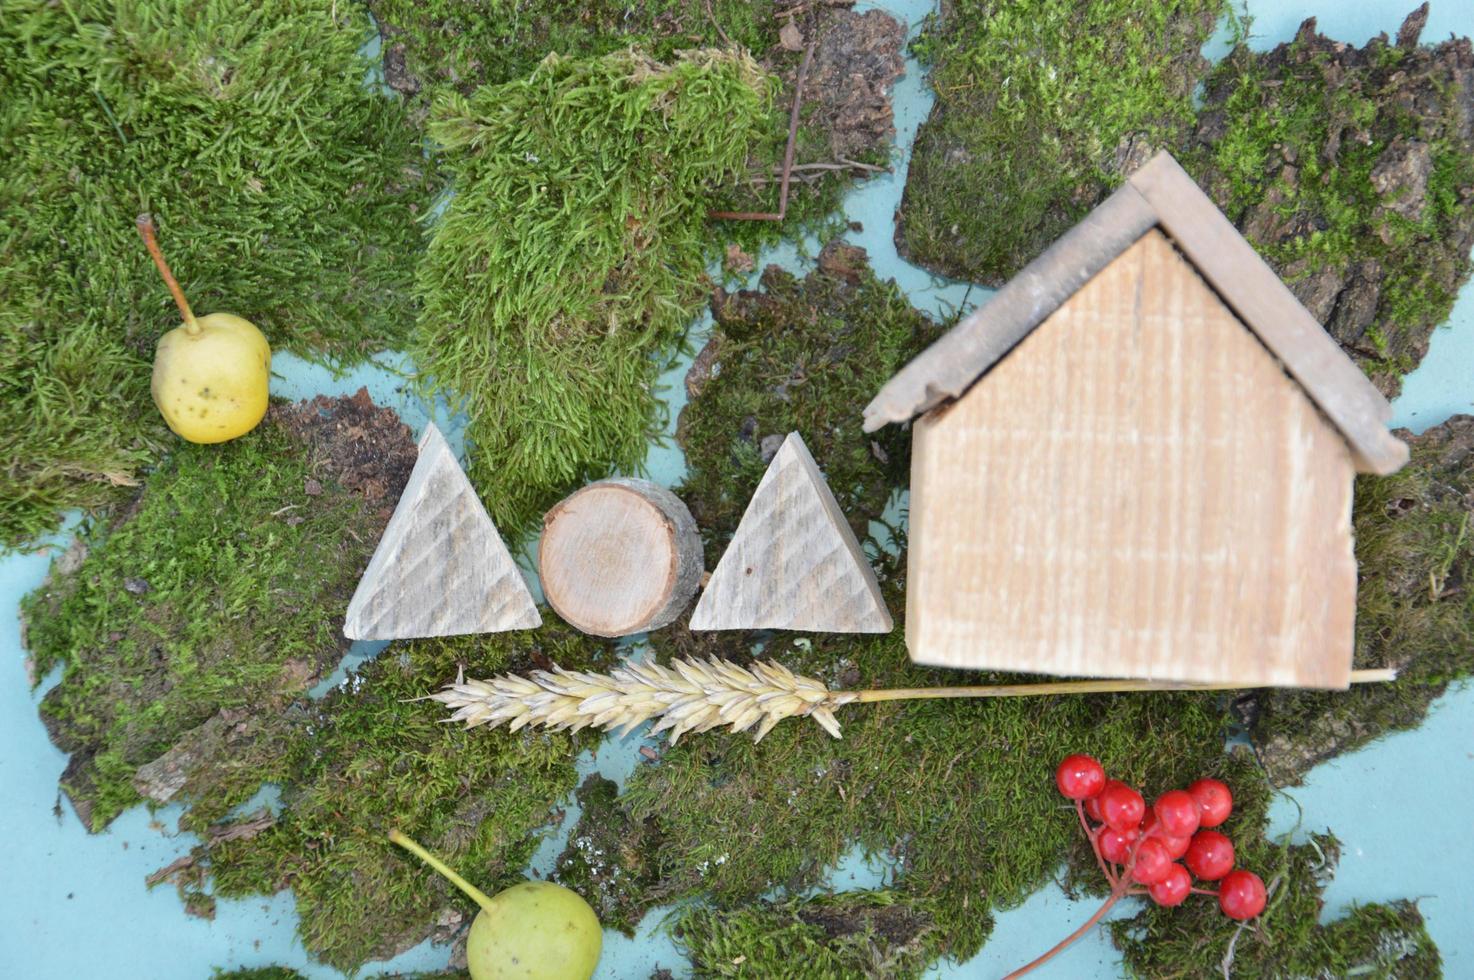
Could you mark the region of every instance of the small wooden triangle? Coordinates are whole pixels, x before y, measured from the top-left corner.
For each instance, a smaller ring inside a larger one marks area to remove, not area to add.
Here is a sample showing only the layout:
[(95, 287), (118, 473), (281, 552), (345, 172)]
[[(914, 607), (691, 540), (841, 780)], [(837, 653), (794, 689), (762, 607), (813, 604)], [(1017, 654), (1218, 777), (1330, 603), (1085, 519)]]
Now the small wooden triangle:
[(894, 627), (874, 574), (815, 461), (797, 432), (789, 434), (758, 486), (730, 544), (710, 578), (691, 619), (689, 628), (702, 631), (769, 628), (819, 632), (886, 633)]
[(419, 443), (417, 462), (374, 554), (348, 606), (343, 632), (349, 639), (390, 639), (500, 632), (538, 627), (542, 621), (521, 573), (444, 437), (433, 424), (428, 424)]

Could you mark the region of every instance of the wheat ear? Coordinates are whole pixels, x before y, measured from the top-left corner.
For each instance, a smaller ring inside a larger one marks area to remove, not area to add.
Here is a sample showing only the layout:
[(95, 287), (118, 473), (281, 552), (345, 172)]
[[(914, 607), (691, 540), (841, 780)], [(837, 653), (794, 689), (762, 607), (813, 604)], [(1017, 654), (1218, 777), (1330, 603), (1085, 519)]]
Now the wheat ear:
[[(669, 668), (651, 662), (626, 664), (606, 674), (553, 669), (533, 671), (529, 676), (503, 675), (486, 681), (465, 679), (463, 675), (439, 692), (426, 696), (455, 710), (450, 720), (471, 726), (507, 724), (513, 732), (527, 725), (575, 731), (588, 727), (612, 729), (621, 737), (648, 720), (659, 718), (650, 734), (668, 731), (673, 745), (685, 734), (729, 726), (734, 733), (757, 727), (755, 738), (760, 741), (779, 721), (792, 716), (810, 716), (836, 739), (842, 734), (832, 710), (845, 704), (917, 699), (1014, 697), (1143, 691), (1203, 691), (1236, 689), (1242, 685), (1113, 680), (1068, 681), (1007, 685), (832, 691), (816, 679), (801, 676), (772, 661), (757, 662), (746, 668), (725, 660), (674, 660)], [(1353, 670), (1350, 682), (1357, 684), (1395, 680), (1395, 669)]]
[(572, 671), (556, 667), (551, 671), (538, 670), (525, 677), (505, 674), (487, 681), (459, 679), (429, 698), (455, 709), (451, 721), (462, 721), (469, 727), (506, 724), (513, 732), (528, 724), (577, 731), (589, 726), (615, 730), (620, 737), (648, 720), (659, 718), (650, 734), (668, 731), (672, 745), (684, 734), (728, 726), (735, 733), (755, 727), (758, 741), (783, 719), (798, 715), (809, 715), (834, 737), (840, 738), (840, 729), (832, 709), (857, 698), (852, 692), (831, 692), (820, 681), (796, 675), (776, 662), (759, 662), (746, 669), (728, 661), (674, 660), (669, 668), (652, 662), (626, 664), (606, 674)]

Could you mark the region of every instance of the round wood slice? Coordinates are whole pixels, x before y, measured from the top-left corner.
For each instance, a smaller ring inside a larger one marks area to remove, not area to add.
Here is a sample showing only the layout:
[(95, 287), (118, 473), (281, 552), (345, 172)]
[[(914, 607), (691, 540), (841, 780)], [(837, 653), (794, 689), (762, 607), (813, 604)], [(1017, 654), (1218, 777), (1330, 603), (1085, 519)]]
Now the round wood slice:
[(703, 572), (703, 546), (694, 520), (685, 505), (671, 492), (645, 480), (617, 478), (591, 483), (558, 503), (546, 513), (539, 551), (539, 564), (544, 596), (561, 617), (576, 628), (593, 635), (615, 637), (656, 629), (673, 621), (692, 599)]

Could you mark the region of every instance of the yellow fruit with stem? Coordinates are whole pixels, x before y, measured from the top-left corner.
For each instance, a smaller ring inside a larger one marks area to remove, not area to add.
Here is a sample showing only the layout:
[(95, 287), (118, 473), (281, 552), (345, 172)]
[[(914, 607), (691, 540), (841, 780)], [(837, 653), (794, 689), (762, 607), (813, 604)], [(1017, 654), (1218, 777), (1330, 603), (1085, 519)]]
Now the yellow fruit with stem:
[(426, 849), (396, 829), (389, 832), (389, 840), (411, 852), (450, 881), (480, 907), (469, 932), (466, 949), (468, 970), (473, 980), (589, 980), (599, 962), (603, 936), (596, 914), (584, 899), (575, 892), (550, 881), (524, 881), (489, 898)]
[(271, 350), (262, 332), (246, 319), (227, 313), (216, 313), (196, 318), (158, 247), (152, 217), (146, 213), (137, 216), (138, 229), (185, 322), (162, 336), (157, 344), (151, 386), (153, 399), (170, 429), (187, 441), (198, 443), (219, 443), (241, 436), (257, 426), (267, 411)]

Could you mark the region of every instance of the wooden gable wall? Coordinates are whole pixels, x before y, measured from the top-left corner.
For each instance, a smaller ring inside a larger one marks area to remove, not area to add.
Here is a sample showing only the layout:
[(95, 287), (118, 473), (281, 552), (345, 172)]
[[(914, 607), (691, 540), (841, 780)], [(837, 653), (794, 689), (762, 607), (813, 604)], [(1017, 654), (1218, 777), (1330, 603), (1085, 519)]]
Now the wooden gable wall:
[(1151, 230), (1089, 281), (954, 403), (917, 419), (914, 437), (908, 570), (907, 642), (913, 659), (926, 664), (1072, 675), (1318, 687), (1346, 687), (1352, 650), (1356, 579), (1350, 524), (1353, 458), (1341, 435), (1159, 231)]

